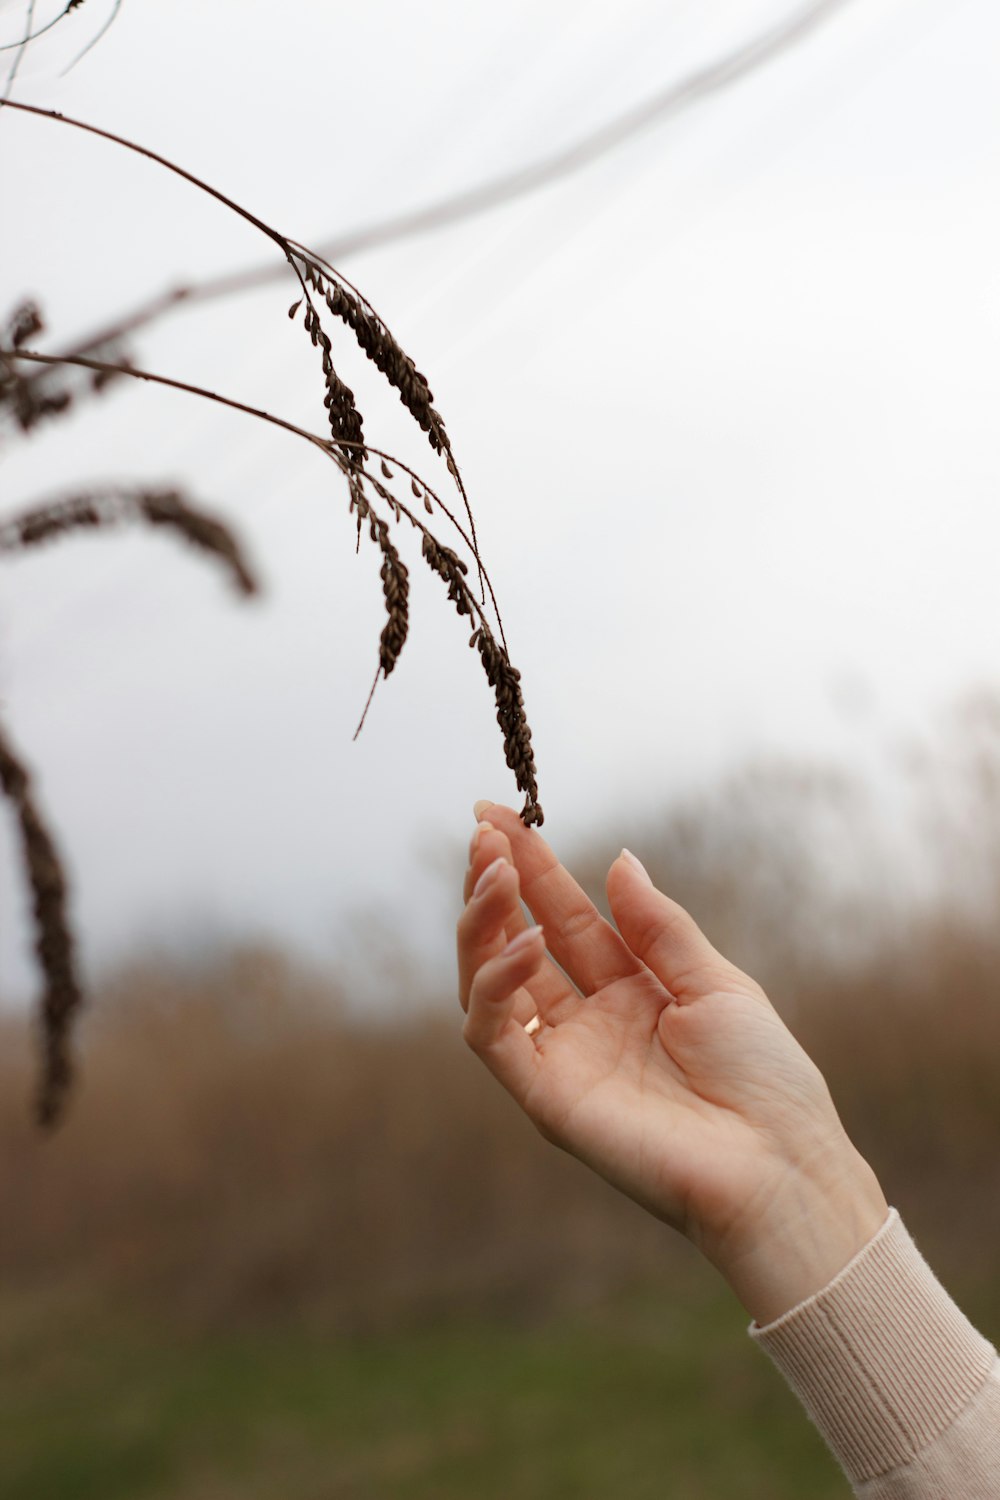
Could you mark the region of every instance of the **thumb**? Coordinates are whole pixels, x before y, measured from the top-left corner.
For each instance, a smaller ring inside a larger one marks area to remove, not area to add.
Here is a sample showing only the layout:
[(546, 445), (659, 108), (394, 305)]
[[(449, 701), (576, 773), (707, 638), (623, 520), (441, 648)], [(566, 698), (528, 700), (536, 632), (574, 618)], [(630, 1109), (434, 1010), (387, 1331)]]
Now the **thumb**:
[(753, 984), (713, 946), (687, 911), (656, 888), (641, 862), (629, 850), (624, 850), (610, 868), (607, 880), (607, 892), (612, 914), (622, 937), (630, 949), (681, 1002), (731, 986), (736, 979)]

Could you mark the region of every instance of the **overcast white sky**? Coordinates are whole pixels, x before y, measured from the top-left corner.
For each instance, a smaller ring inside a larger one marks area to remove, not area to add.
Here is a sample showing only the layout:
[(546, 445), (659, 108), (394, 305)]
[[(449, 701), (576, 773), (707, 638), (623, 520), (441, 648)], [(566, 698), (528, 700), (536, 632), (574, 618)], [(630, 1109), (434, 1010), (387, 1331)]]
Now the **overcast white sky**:
[[(533, 725), (547, 834), (562, 848), (608, 810), (654, 809), (760, 752), (866, 758), (874, 744), (918, 730), (969, 684), (997, 682), (1000, 645), (997, 396), (1000, 337), (1000, 12), (987, 0), (855, 0), (811, 38), (729, 92), (649, 131), (570, 180), (464, 225), (344, 262), (430, 380), (464, 471)], [(374, 671), (382, 612), (376, 552), (355, 553), (345, 494), (315, 451), (232, 412), (136, 385), (26, 443), (4, 444), (0, 515), (81, 480), (178, 481), (239, 528), (267, 585), (264, 601), (238, 604), (214, 569), (158, 535), (76, 540), (5, 566), (0, 611), (0, 700), (64, 842), (90, 970), (148, 938), (266, 935), (333, 957), (359, 911), (379, 907), (385, 926), (447, 945), (452, 914), (433, 867), (468, 836), (475, 797), (517, 798), (469, 633), (412, 553), (412, 635), (357, 744), (351, 738)], [(111, 7), (92, 0), (25, 59), (14, 97), (75, 114), (166, 153), (306, 244), (423, 203), (565, 144), (796, 9), (790, 0), (469, 4), (127, 0), (108, 36), (64, 79), (58, 73)], [(58, 343), (165, 285), (266, 259), (267, 244), (246, 225), (150, 163), (54, 124), (0, 112), (0, 302), (36, 294)], [(138, 340), (140, 362), (323, 429), (317, 364), (279, 286), (176, 317)], [(0, 991), (19, 992), (30, 975), (26, 913), (11, 823), (0, 827)], [(343, 367), (368, 414), (368, 437), (435, 475), (435, 460), (344, 338)], [(25, 6), (0, 2), (0, 41), (17, 36)]]

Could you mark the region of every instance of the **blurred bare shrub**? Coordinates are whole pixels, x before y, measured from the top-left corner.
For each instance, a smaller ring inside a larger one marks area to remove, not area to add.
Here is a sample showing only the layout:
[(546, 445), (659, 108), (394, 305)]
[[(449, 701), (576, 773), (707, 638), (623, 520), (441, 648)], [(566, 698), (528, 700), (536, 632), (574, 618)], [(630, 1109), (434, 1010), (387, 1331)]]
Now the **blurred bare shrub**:
[(71, 1128), (45, 1140), (33, 1130), (22, 1106), (31, 1066), (22, 1026), (6, 1022), (0, 1059), (0, 1268), (8, 1283), (43, 1291), (65, 1281), (99, 1285), (199, 1324), (306, 1315), (340, 1328), (364, 1328), (468, 1306), (523, 1310), (606, 1287), (661, 1254), (664, 1231), (566, 1157), (556, 1156), (516, 1114), (461, 1043), (455, 1017), (429, 1014), (403, 1023), (366, 1024), (345, 1018), (336, 982), (304, 974), (274, 953), (248, 950), (195, 974), (142, 965), (120, 976), (97, 997), (86, 1042), (86, 1077)]
[[(22, 1108), (31, 1075), (24, 1027), (13, 1017), (0, 1025), (0, 1274), (10, 1290), (98, 1286), (195, 1326), (300, 1318), (335, 1329), (357, 1330), (470, 1311), (525, 1317), (651, 1279), (699, 1274), (687, 1246), (576, 1163), (544, 1143), (461, 1043), (457, 1002), (417, 971), (385, 982), (427, 1001), (357, 1012), (350, 973), (312, 974), (272, 951), (246, 950), (187, 968), (147, 959), (103, 986), (85, 1041), (86, 1081), (71, 1125), (55, 1139), (38, 1138)], [(937, 896), (928, 883), (903, 903), (883, 832), (870, 821), (872, 798), (843, 778), (820, 772), (759, 767), (718, 790), (715, 799), (628, 831), (657, 881), (689, 906), (718, 945), (765, 978), (776, 1003), (825, 1072), (846, 1124), (935, 1264), (954, 1285), (986, 1275), (1000, 1251), (1000, 932), (994, 919), (1000, 881), (988, 892), (1000, 828), (987, 761), (1000, 769), (1000, 740), (985, 742), (979, 715), (975, 752), (938, 749), (916, 785), (941, 791), (914, 799), (926, 815), (902, 840), (940, 863)], [(610, 858), (597, 837), (573, 862), (597, 891)], [(955, 860), (980, 871), (975, 901), (948, 881)], [(942, 823), (945, 782), (962, 818)]]
[(883, 831), (872, 815), (870, 791), (861, 779), (840, 768), (771, 759), (751, 763), (699, 796), (641, 819), (619, 820), (608, 840), (593, 840), (569, 860), (578, 878), (606, 914), (604, 883), (608, 866), (624, 842), (641, 857), (656, 884), (690, 910), (720, 949), (769, 988), (798, 986), (799, 971), (847, 957), (858, 958), (883, 946), (891, 914), (884, 892), (873, 891), (872, 871), (884, 863)]

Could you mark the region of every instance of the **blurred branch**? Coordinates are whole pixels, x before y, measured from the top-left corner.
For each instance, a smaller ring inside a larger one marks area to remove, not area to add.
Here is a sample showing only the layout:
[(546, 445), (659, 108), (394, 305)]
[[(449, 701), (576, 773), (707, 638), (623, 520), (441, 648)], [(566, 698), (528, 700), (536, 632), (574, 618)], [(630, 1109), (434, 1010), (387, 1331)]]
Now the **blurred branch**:
[(48, 22), (33, 31), (29, 20), (27, 30), (20, 39), (12, 43), (0, 44), (0, 52), (15, 50), (23, 50), (30, 43), (36, 40), (59, 24), (68, 14), (77, 9), (83, 4), (85, 0), (68, 0), (67, 4), (62, 11)]
[[(803, 41), (854, 0), (815, 0), (785, 20), (719, 59), (666, 88), (570, 146), (526, 166), (412, 212), (364, 226), (322, 242), (315, 253), (327, 262), (463, 222), (541, 189), (590, 165), (642, 132), (730, 88)], [(97, 345), (140, 329), (181, 305), (201, 304), (284, 280), (290, 274), (288, 265), (271, 262), (169, 289), (140, 304), (113, 325), (80, 341), (71, 352), (83, 355)]]
[[(8, 73), (3, 101), (7, 102), (27, 47), (60, 24), (68, 16), (82, 7), (86, 0), (68, 0), (62, 10), (48, 22), (33, 30), (34, 16), (36, 0), (29, 0), (24, 33), (18, 40), (0, 45), (0, 53), (11, 51), (16, 53)], [(111, 12), (105, 22), (63, 71), (63, 76), (74, 68), (82, 59), (105, 35), (115, 20), (121, 8), (122, 0), (114, 0)]]
[[(74, 68), (91, 49), (102, 39), (116, 19), (121, 8), (122, 0), (115, 0), (112, 9), (105, 23), (77, 55), (64, 71), (63, 76)], [(66, 10), (68, 11), (83, 3), (83, 0), (71, 0)]]
[(853, 0), (815, 0), (809, 5), (765, 33), (666, 88), (562, 150), (485, 183), (412, 212), (373, 224), (320, 244), (318, 253), (331, 260), (460, 222), (541, 189), (592, 164), (647, 129), (731, 87), (811, 34)]
[(7, 102), (15, 81), (28, 44), (31, 39), (32, 28), (34, 20), (35, 0), (28, 0), (27, 13), (25, 27), (25, 34), (16, 45), (15, 54), (5, 80), (3, 102)]

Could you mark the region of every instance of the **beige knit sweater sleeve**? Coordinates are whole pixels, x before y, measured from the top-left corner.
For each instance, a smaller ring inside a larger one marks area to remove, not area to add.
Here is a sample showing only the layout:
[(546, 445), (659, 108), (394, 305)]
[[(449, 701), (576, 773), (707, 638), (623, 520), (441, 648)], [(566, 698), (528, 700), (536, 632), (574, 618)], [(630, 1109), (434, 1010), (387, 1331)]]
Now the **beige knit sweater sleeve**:
[(871, 1241), (827, 1287), (767, 1326), (751, 1325), (750, 1332), (782, 1372), (846, 1472), (856, 1495), (866, 1500), (1000, 1500), (1000, 1366), (995, 1348), (979, 1335), (944, 1290), (917, 1249), (894, 1209)]

